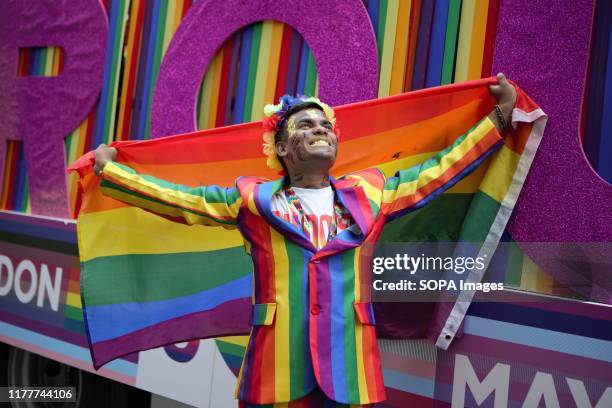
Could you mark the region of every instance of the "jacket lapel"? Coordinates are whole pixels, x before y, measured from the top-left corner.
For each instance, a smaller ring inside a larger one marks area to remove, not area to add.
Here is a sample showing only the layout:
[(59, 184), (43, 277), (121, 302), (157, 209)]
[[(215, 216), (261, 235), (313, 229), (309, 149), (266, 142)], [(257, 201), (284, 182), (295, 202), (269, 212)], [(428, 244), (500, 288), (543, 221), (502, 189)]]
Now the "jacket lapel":
[(345, 229), (332, 240), (327, 243), (324, 247), (315, 254), (314, 258), (320, 258), (360, 246), (371, 229), (374, 219), (368, 200), (363, 188), (360, 186), (355, 186), (357, 180), (347, 179), (337, 180), (330, 176), (332, 185), (337, 195), (340, 202), (347, 210), (352, 218), (360, 229), (359, 233), (355, 233), (350, 229)]
[(268, 222), (274, 228), (289, 239), (295, 242), (302, 247), (316, 253), (316, 249), (308, 237), (297, 227), (274, 214), (271, 207), (272, 199), (273, 195), (283, 188), (286, 178), (284, 177), (280, 179), (258, 184), (254, 191), (254, 196), (256, 205), (260, 213)]
[(340, 201), (360, 228), (363, 236), (367, 236), (371, 229), (374, 219), (371, 208), (363, 187), (354, 185), (358, 182), (353, 179), (336, 180), (335, 178), (331, 177), (331, 182), (337, 194)]
[[(344, 230), (319, 251), (321, 255), (338, 252), (360, 245), (371, 229), (374, 219), (371, 208), (363, 187), (355, 185), (358, 181), (350, 179), (337, 180), (330, 176), (331, 183), (341, 203), (347, 210), (360, 229), (361, 233), (357, 234), (350, 230)], [(309, 238), (297, 227), (274, 214), (271, 207), (272, 197), (283, 188), (286, 178), (284, 177), (280, 179), (258, 184), (254, 192), (255, 203), (261, 215), (279, 232), (302, 247), (311, 251), (318, 252)]]

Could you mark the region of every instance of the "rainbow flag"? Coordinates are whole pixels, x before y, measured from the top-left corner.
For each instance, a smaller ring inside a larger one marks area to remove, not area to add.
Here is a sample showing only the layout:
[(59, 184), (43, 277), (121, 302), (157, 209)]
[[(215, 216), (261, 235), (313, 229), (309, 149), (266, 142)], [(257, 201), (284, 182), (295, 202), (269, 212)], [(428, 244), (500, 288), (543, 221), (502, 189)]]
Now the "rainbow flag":
[[(81, 264), (81, 291), (84, 314), (95, 368), (128, 353), (191, 339), (246, 334), (250, 331), (252, 285), (250, 260), (245, 251), (240, 234), (235, 230), (177, 223), (102, 195), (99, 188), (99, 178), (92, 173), (93, 152), (89, 152), (70, 167), (80, 175), (79, 193), (78, 240)], [(450, 144), (492, 110), (495, 102), (488, 92), (488, 86), (497, 80), (487, 79), (434, 88), (336, 107), (336, 116), (341, 131), (338, 161), (332, 170), (334, 176), (374, 166), (380, 167), (389, 177), (398, 170), (419, 164)], [(514, 206), (543, 133), (546, 115), (517, 86), (518, 98), (513, 117), (516, 129), (509, 128), (504, 134), (505, 144), (473, 173), (423, 208), (390, 223), (383, 234), (386, 241), (451, 240), (494, 244), (498, 242)], [(118, 161), (141, 173), (192, 186), (213, 184), (230, 187), (240, 175), (254, 175), (271, 178), (279, 177), (266, 166), (262, 150), (262, 123), (254, 122), (147, 141), (116, 142), (119, 152)], [(393, 315), (382, 313), (377, 318), (380, 334), (384, 336), (386, 326), (394, 329), (394, 338), (403, 330), (410, 335), (420, 334), (393, 321)]]

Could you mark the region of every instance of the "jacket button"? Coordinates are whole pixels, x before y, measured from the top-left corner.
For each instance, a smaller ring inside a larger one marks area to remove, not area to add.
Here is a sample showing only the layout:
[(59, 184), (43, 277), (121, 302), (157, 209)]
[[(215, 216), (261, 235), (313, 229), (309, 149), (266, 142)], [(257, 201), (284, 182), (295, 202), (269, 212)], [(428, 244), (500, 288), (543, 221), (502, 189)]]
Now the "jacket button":
[(311, 307), (311, 314), (314, 315), (318, 315), (320, 312), (320, 308), (316, 305), (315, 305)]

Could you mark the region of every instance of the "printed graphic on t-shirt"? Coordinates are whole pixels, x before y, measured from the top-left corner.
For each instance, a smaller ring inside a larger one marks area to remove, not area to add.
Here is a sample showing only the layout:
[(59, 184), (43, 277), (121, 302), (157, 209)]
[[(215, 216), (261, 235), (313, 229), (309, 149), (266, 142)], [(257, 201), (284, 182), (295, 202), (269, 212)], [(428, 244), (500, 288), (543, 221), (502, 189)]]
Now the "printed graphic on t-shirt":
[[(318, 217), (314, 214), (306, 214), (307, 220), (312, 224), (312, 229), (309, 233), (309, 238), (315, 247), (319, 249), (323, 247), (326, 243), (332, 221), (332, 215), (325, 214)], [(279, 211), (274, 211), (274, 214), (283, 219), (291, 223), (300, 229), (301, 227), (298, 213), (291, 217), (289, 213), (282, 213)], [(342, 228), (337, 228), (337, 234), (346, 227)]]
[[(304, 195), (304, 189), (297, 189), (305, 216), (312, 228), (308, 229), (303, 227), (300, 215), (288, 202), (285, 194), (280, 193), (275, 195), (272, 200), (272, 210), (275, 215), (292, 224), (308, 235), (310, 240), (317, 249), (319, 249), (326, 245), (333, 219), (334, 210), (333, 205), (333, 193), (330, 186), (329, 190), (323, 189), (309, 191)], [(351, 226), (352, 220), (348, 212), (344, 212), (336, 228), (336, 235)]]

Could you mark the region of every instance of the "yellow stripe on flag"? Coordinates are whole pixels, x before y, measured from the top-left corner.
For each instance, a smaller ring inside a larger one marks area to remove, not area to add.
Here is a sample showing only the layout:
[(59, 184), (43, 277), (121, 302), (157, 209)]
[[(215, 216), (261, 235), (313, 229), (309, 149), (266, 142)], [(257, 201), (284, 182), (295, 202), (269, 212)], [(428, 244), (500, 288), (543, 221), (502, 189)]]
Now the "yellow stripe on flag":
[[(79, 220), (79, 226), (93, 225), (108, 225), (107, 229), (102, 229), (101, 233), (113, 235), (113, 245), (105, 246), (99, 245), (99, 237), (91, 233), (87, 234), (82, 234), (80, 242), (80, 253), (88, 257), (81, 260), (84, 262), (97, 257), (130, 254), (154, 254), (215, 251), (243, 245), (242, 237), (237, 231), (198, 225), (194, 225), (188, 228), (184, 225), (166, 220), (148, 212), (134, 207), (124, 207), (122, 208), (80, 215)], [(138, 228), (129, 227), (138, 224)]]
[(520, 156), (508, 148), (504, 145), (499, 151), (494, 154), (498, 157), (493, 162), (481, 185), (481, 190), (498, 202), (501, 203), (504, 199), (512, 181), (513, 176), (520, 160)]

